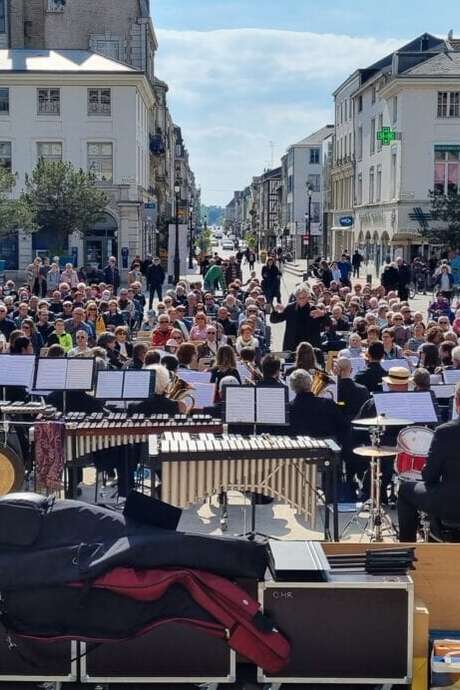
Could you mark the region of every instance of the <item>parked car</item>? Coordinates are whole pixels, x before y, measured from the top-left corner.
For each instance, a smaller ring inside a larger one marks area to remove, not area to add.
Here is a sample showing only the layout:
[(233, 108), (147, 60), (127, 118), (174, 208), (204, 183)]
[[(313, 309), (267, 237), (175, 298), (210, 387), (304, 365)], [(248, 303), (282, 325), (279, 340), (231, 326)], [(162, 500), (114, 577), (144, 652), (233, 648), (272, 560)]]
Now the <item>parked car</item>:
[(228, 240), (228, 239), (222, 241), (222, 245), (221, 245), (223, 250), (233, 250), (234, 248), (234, 244), (232, 240)]

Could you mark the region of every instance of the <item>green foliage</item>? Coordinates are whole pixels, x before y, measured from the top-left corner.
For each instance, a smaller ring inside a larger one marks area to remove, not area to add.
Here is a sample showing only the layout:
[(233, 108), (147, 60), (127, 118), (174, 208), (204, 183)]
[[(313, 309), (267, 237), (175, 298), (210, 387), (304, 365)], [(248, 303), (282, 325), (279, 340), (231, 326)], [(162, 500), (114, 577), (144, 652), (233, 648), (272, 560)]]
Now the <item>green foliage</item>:
[(247, 231), (244, 236), (244, 240), (249, 248), (254, 251), (256, 251), (257, 247), (257, 238), (256, 234), (250, 231)]
[(211, 249), (211, 245), (212, 233), (210, 229), (206, 226), (204, 226), (201, 232), (200, 237), (200, 248), (203, 255), (205, 255), (209, 253)]
[(460, 247), (460, 195), (452, 192), (446, 195), (431, 190), (429, 193), (431, 204), (431, 214), (432, 220), (440, 223), (439, 227), (435, 228), (428, 226), (422, 229), (422, 236), (432, 243), (445, 245), (452, 249), (456, 249)]
[(51, 231), (56, 240), (53, 250), (57, 253), (62, 253), (67, 249), (69, 235), (74, 232), (85, 233), (101, 218), (109, 199), (106, 194), (95, 186), (96, 180), (94, 175), (75, 168), (71, 163), (62, 161), (49, 161), (41, 159), (30, 176), (26, 176), (26, 188), (20, 200), (27, 208), (32, 217), (35, 226)]
[(14, 175), (3, 167), (0, 166), (0, 235), (7, 235), (11, 232), (18, 229), (22, 229), (26, 232), (32, 232), (35, 228), (32, 217), (28, 208), (24, 203), (22, 199), (11, 199), (11, 191), (16, 183), (16, 179)]

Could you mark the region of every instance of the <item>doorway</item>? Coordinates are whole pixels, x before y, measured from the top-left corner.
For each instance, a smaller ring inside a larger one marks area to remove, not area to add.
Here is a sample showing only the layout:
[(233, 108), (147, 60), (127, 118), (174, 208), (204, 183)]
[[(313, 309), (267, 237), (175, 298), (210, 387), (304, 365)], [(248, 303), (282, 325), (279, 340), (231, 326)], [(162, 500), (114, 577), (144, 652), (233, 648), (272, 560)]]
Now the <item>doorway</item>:
[(102, 269), (107, 263), (110, 256), (114, 256), (118, 259), (118, 226), (114, 218), (109, 213), (104, 213), (99, 222), (93, 226), (93, 228), (86, 233), (84, 240), (84, 250), (85, 266), (91, 268)]

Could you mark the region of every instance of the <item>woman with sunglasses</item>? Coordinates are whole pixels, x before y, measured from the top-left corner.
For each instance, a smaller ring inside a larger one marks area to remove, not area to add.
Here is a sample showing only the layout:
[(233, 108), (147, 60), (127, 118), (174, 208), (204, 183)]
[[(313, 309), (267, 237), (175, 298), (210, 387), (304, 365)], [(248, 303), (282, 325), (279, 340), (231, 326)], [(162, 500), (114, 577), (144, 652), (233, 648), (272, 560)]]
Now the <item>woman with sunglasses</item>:
[(207, 337), (207, 320), (206, 316), (204, 312), (198, 312), (194, 319), (194, 324), (190, 331), (190, 340), (195, 341), (206, 341)]
[(33, 351), (35, 355), (39, 355), (42, 347), (44, 347), (44, 343), (43, 339), (41, 335), (38, 331), (32, 319), (27, 318), (22, 321), (21, 328), (25, 336), (29, 338), (33, 347)]
[(217, 336), (217, 328), (215, 324), (211, 324), (207, 326), (206, 340), (198, 348), (198, 360), (205, 359), (209, 360), (214, 361), (216, 357), (218, 349)]
[(128, 342), (128, 328), (125, 326), (120, 326), (115, 329), (115, 335), (116, 339), (115, 348), (126, 360), (132, 358), (133, 347), (132, 343)]

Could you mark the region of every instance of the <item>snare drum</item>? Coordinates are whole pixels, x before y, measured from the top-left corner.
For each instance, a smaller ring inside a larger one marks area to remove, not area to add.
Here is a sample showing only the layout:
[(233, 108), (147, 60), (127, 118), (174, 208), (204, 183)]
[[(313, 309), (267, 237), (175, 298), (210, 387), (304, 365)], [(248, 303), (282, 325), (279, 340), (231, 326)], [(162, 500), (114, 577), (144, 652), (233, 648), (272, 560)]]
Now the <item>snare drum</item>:
[(403, 429), (398, 435), (397, 444), (398, 454), (396, 459), (395, 468), (400, 480), (405, 481), (422, 481), (422, 471), (426, 463), (426, 459), (430, 448), (434, 433), (431, 429), (419, 426), (414, 426)]

